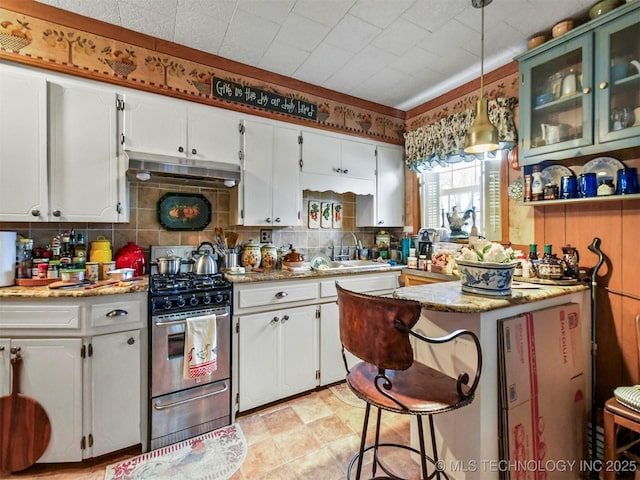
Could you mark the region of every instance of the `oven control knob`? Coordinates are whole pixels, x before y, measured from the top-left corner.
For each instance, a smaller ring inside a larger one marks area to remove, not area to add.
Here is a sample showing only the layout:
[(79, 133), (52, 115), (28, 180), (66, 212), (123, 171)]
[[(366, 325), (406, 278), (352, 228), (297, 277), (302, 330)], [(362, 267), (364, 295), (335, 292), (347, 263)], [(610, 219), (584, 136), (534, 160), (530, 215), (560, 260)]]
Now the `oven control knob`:
[(193, 296), (190, 300), (190, 305), (193, 306), (197, 305), (198, 303), (199, 302), (197, 297)]
[(203, 298), (203, 303), (206, 305), (210, 304), (212, 299), (211, 298), (209, 294), (205, 294), (205, 296)]
[(180, 308), (181, 307), (185, 306), (186, 301), (185, 300), (182, 296), (179, 296), (177, 300), (177, 304)]
[(215, 302), (219, 304), (223, 302), (224, 298), (222, 294), (221, 293), (217, 293), (215, 297)]
[(172, 303), (170, 299), (165, 299), (163, 303), (163, 308), (166, 310), (170, 309), (172, 307)]

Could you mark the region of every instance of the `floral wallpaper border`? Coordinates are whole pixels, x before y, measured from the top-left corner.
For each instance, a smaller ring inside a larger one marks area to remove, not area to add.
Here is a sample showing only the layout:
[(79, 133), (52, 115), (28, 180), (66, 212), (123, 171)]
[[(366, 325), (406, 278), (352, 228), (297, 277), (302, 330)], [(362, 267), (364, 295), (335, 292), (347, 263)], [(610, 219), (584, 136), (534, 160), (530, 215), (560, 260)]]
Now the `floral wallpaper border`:
[[(4, 9), (0, 9), (0, 57), (20, 62), (22, 56), (27, 63), (51, 69), (53, 65), (60, 66), (70, 73), (77, 69), (89, 74), (98, 80), (102, 77), (109, 77), (110, 82), (133, 88), (143, 85), (158, 93), (170, 91), (190, 95), (218, 107), (232, 103), (215, 98), (212, 88), (214, 76), (236, 83), (317, 105), (317, 121), (302, 121), (321, 128), (326, 127), (351, 134), (356, 134), (402, 145), (405, 128), (404, 120), (360, 107), (344, 104), (318, 96), (304, 93), (288, 88), (259, 82), (252, 78), (222, 69), (194, 62), (98, 35)], [(277, 116), (289, 117), (286, 113), (278, 114), (263, 110)]]

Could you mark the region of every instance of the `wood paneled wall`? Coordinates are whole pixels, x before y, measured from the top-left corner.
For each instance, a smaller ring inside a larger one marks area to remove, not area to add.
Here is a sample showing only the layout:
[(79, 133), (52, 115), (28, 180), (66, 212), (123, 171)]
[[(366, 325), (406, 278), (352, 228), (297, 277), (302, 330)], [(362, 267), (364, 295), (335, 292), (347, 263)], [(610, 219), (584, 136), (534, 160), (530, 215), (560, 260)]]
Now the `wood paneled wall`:
[[(633, 200), (582, 203), (535, 207), (535, 239), (541, 251), (544, 244), (552, 244), (554, 253), (562, 254), (561, 247), (568, 244), (578, 248), (580, 255), (580, 265), (590, 269), (597, 264), (598, 257), (588, 249), (595, 237), (601, 239), (600, 248), (604, 255), (604, 262), (598, 271), (595, 292), (595, 314), (597, 354), (596, 359), (596, 398), (599, 406), (612, 396), (614, 387), (640, 383), (639, 358), (640, 341), (635, 332), (635, 316), (640, 314), (640, 200)], [(590, 365), (591, 359), (586, 359), (586, 365)], [(590, 318), (581, 320), (591, 322)]]

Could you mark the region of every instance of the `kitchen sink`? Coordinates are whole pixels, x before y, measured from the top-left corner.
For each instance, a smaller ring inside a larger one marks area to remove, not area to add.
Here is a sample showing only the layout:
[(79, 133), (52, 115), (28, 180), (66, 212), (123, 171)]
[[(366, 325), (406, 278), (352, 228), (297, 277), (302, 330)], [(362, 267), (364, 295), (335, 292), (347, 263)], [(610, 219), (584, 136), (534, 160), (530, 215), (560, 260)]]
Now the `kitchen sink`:
[(365, 260), (346, 260), (342, 261), (332, 261), (326, 266), (321, 267), (319, 270), (324, 272), (339, 271), (343, 271), (347, 270), (352, 271), (373, 270), (377, 270), (390, 268), (390, 264), (373, 261)]

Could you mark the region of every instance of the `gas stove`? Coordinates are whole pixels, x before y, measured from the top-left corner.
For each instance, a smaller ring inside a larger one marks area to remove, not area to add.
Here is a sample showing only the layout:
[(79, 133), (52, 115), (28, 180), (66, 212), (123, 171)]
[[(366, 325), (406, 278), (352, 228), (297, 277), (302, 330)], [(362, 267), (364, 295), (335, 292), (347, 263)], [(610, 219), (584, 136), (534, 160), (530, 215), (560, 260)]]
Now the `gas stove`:
[(182, 272), (174, 275), (168, 275), (152, 274), (150, 278), (150, 291), (154, 294), (167, 294), (188, 293), (202, 291), (206, 290), (230, 288), (231, 284), (222, 274), (198, 274), (190, 272)]

